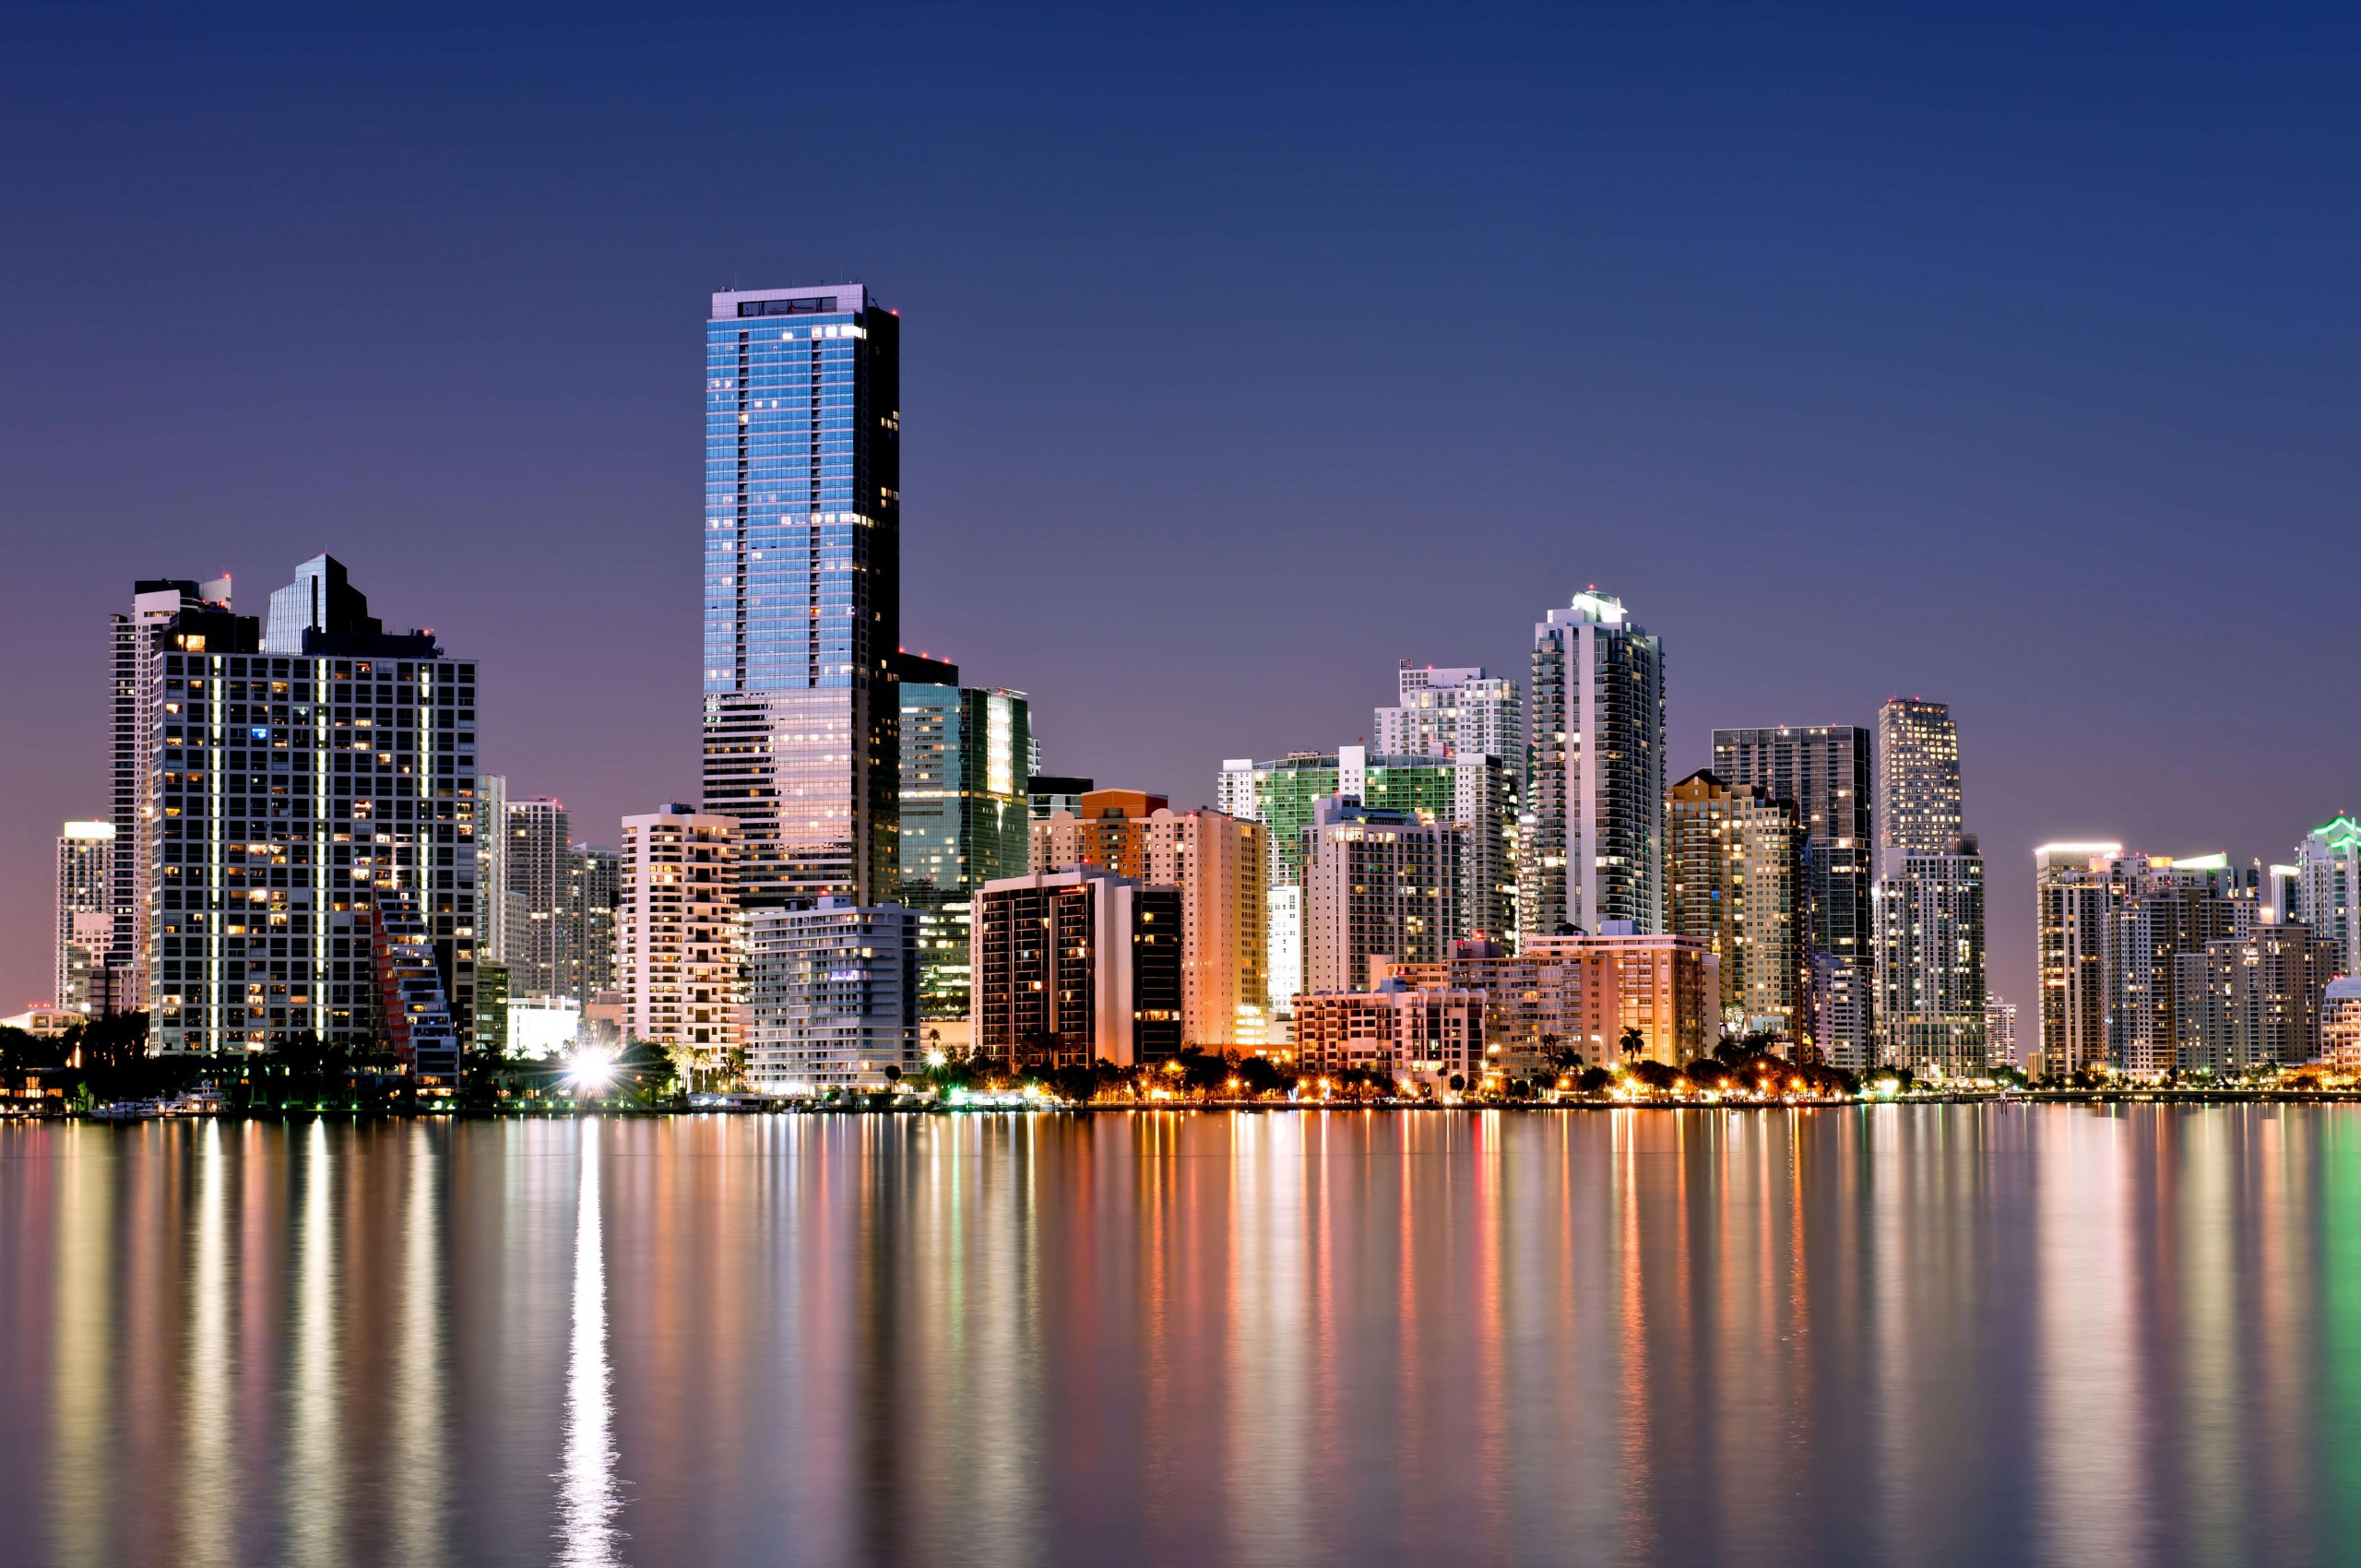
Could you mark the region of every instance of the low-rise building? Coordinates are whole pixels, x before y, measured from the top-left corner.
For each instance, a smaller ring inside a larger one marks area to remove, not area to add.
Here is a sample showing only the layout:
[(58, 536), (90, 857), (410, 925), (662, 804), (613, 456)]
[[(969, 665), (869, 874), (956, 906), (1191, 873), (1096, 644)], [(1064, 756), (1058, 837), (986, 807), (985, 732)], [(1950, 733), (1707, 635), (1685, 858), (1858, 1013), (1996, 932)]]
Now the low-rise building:
[(1177, 1057), (1182, 1044), (1182, 910), (1180, 892), (1086, 866), (988, 882), (976, 897), (973, 1041), (976, 1053), (1003, 1065), (1088, 1065), (1100, 1059), (1126, 1066)]
[[(1481, 992), (1488, 999), (1484, 1028), (1486, 1057), (1505, 1072), (1526, 1075), (1557, 1069), (1566, 1053), (1578, 1055), (1585, 1065), (1609, 1066), (1640, 1058), (1678, 1065), (1710, 1052), (1718, 1039), (1719, 959), (1695, 938), (1668, 934), (1641, 935), (1619, 929), (1595, 935), (1530, 936), (1516, 955), (1490, 942), (1463, 942), (1442, 961), (1372, 964), (1374, 980), (1398, 977), (1417, 988)], [(1626, 1051), (1626, 1039), (1636, 1032), (1636, 1049)]]
[(738, 1042), (737, 820), (674, 802), (653, 813), (623, 818), (615, 976), (624, 998), (623, 1019), (626, 1035), (672, 1050), (694, 1051), (706, 1071), (720, 1071)]
[(1478, 1082), (1486, 1068), (1486, 995), (1483, 992), (1443, 987), (1419, 988), (1393, 977), (1370, 992), (1303, 993), (1295, 1015), (1295, 1057), (1300, 1067), (1316, 1073), (1359, 1069), (1396, 1077), (1421, 1075), (1438, 1083), (1457, 1075), (1465, 1084)]
[(750, 1087), (763, 1093), (801, 1097), (833, 1087), (881, 1088), (918, 1064), (921, 953), (918, 912), (900, 906), (853, 907), (848, 900), (823, 897), (813, 909), (761, 908), (748, 912), (746, 931), (746, 1070)]

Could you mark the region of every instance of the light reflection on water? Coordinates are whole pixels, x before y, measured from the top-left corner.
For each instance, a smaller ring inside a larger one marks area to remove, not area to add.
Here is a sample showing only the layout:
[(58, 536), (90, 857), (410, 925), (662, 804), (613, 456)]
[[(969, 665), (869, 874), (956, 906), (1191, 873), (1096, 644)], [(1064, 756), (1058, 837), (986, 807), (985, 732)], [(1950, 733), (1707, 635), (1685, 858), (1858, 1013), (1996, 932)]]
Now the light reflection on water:
[(2249, 1563), (2347, 1561), (2361, 1514), (2361, 1112), (2331, 1108), (1887, 1108), (1821, 1112), (728, 1119), (515, 1124), (21, 1126), (0, 1129), (0, 1473), (11, 1477), (1, 1560), (71, 1563), (1524, 1562)]

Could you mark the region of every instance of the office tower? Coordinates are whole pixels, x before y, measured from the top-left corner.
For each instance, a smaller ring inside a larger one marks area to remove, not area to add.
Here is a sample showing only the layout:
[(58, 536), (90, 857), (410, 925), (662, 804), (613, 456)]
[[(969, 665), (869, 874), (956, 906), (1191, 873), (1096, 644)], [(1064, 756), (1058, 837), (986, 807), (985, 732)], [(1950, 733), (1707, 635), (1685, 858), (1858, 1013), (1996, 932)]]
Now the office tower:
[(2361, 973), (2361, 918), (2356, 918), (2356, 901), (2361, 901), (2361, 827), (2350, 814), (2341, 813), (2309, 833), (2297, 848), (2291, 917), (2311, 927), (2316, 936), (2331, 944), (2337, 955), (2338, 973)]
[(380, 888), (372, 895), (369, 924), (373, 969), (376, 982), (379, 1032), (385, 1043), (419, 1087), (456, 1092), (463, 1046), (437, 968), (435, 948), (419, 893), (409, 887)]
[(563, 992), (586, 1011), (599, 993), (614, 989), (616, 912), (621, 900), (622, 871), (618, 849), (578, 843), (569, 847), (566, 859), (567, 881), (562, 951), (564, 962)]
[(1878, 993), (1876, 1022), (1880, 1059), (1932, 1077), (1975, 1077), (1985, 1073), (1988, 1061), (1985, 1017), (1984, 863), (1974, 836), (1960, 836), (1944, 853), (1921, 852), (1898, 847), (1882, 849), (1874, 901), (1878, 939), (1875, 970)]
[(479, 841), (478, 907), (481, 914), (480, 953), (504, 966), (507, 900), (505, 870), (508, 790), (505, 777), (485, 776), (478, 780), (477, 818), (483, 826)]
[(986, 881), (1021, 873), (1028, 867), (1030, 702), (1023, 692), (962, 686), (957, 665), (901, 654), (897, 659), (900, 701), (899, 904), (917, 912), (920, 1017), (931, 1020), (966, 1018), (971, 988), (970, 944), (973, 892)]
[(2209, 942), (2201, 950), (2178, 956), (2176, 968), (2180, 994), (2177, 1012), (2180, 1065), (2186, 1072), (2234, 1072), (2317, 1061), (2323, 1049), (2323, 1015), (2338, 956), (2334, 942), (2318, 937), (2303, 923), (2257, 924), (2245, 935)]
[(1667, 809), (1667, 929), (1697, 940), (1720, 957), (1719, 1016), (1725, 1034), (1763, 1031), (1787, 1036), (1799, 1051), (1812, 1044), (1807, 938), (1808, 902), (1803, 875), (1803, 837), (1793, 801), (1774, 798), (1762, 786), (1727, 784), (1710, 770), (1699, 770), (1672, 788)]
[(1081, 797), (1082, 814), (1064, 813), (1032, 824), (1032, 870), (1042, 873), (1087, 866), (1181, 893), (1184, 1043), (1214, 1050), (1265, 1046), (1269, 982), (1265, 972), (1267, 835), (1264, 826), (1215, 811), (1174, 813), (1162, 796), (1133, 790), (1091, 790)]
[(1443, 1086), (1455, 1075), (1465, 1086), (1480, 1082), (1487, 1068), (1486, 993), (1464, 989), (1418, 989), (1399, 979), (1387, 979), (1372, 992), (1307, 994), (1296, 1021), (1295, 1053), (1298, 1065), (1311, 1072), (1369, 1071), (1389, 1078), (1418, 1077)]
[(857, 284), (715, 293), (707, 328), (704, 812), (740, 820), (741, 890), (747, 904), (809, 904), (826, 895), (870, 906), (888, 900), (897, 881), (898, 698), (891, 665), (899, 644), (898, 319)]
[(1631, 623), (1619, 599), (1585, 589), (1535, 627), (1525, 810), (1530, 825), (1522, 834), (1520, 918), (1527, 935), (1548, 935), (1569, 926), (1595, 933), (1610, 921), (1627, 922), (1641, 934), (1661, 932), (1664, 908), (1663, 816), (1666, 791), (1664, 654), (1660, 641)]
[(1896, 697), (1883, 704), (1879, 711), (1873, 763), (1877, 845), (1880, 848), (1900, 848), (1917, 853), (1944, 854), (1964, 830), (1957, 734), (1946, 704)]
[(154, 803), (149, 790), (156, 768), (153, 754), (161, 732), (157, 632), (184, 611), (231, 611), (231, 579), (227, 575), (202, 584), (189, 579), (144, 579), (136, 582), (132, 614), (112, 616), (112, 818), (115, 830), (111, 905), (114, 932), (108, 963), (129, 969), (144, 1004), (151, 949), (148, 938), (153, 909), (149, 875), (156, 860)]
[(670, 1051), (694, 1053), (700, 1075), (722, 1072), (738, 1043), (738, 922), (736, 843), (738, 819), (674, 802), (653, 813), (623, 817), (616, 968), (623, 1001), (624, 1033)]
[(746, 1069), (750, 1087), (763, 1093), (800, 1096), (830, 1087), (882, 1088), (918, 1064), (919, 926), (914, 911), (898, 906), (859, 908), (825, 897), (810, 909), (761, 906), (748, 912), (746, 930)]
[(261, 652), (262, 621), (206, 603), (183, 608), (149, 629), (154, 689), (140, 705), (159, 717), (151, 764), (153, 948), (148, 980), (154, 1041), (167, 1051), (262, 1048), (306, 1036), (361, 1050), (389, 1036), (380, 1008), (371, 910), (378, 893), (414, 894), (418, 925), (401, 940), (430, 945), (445, 1004), (461, 1045), (471, 1036), (476, 956), (476, 666), (447, 658), (430, 633), (386, 634), (357, 593), (328, 598), (318, 621), (295, 627), (279, 652)]
[(571, 956), (568, 939), (568, 814), (563, 802), (553, 798), (528, 798), (506, 802), (504, 837), (504, 948), (514, 998), (520, 1001), (571, 994)]
[(2328, 982), (2321, 996), (2319, 1028), (2321, 1039), (2320, 1061), (2331, 1069), (2347, 1076), (2361, 1072), (2361, 977), (2343, 974)]
[(1097, 868), (1083, 867), (990, 882), (976, 895), (974, 1040), (979, 1054), (1004, 1065), (1086, 1066), (1100, 1059), (1123, 1066), (1160, 1062), (1176, 1056), (1182, 1046), (1181, 898), (1178, 888), (1151, 886)]
[[(1555, 1075), (1567, 1051), (1597, 1067), (1645, 1059), (1677, 1065), (1712, 1051), (1718, 1031), (1719, 959), (1698, 940), (1681, 935), (1612, 933), (1536, 937), (1515, 955), (1490, 942), (1455, 942), (1447, 956), (1427, 962), (1371, 964), (1373, 984), (1397, 979), (1419, 990), (1470, 991), (1485, 995), (1484, 1046), (1491, 1072), (1501, 1077)], [(1627, 1055), (1623, 1040), (1635, 1030), (1641, 1049)]]
[(112, 905), (115, 828), (112, 821), (66, 822), (56, 846), (53, 1006), (62, 1011), (95, 1016), (109, 1012), (105, 968), (114, 932)]
[(2025, 1064), (2020, 1057), (2016, 1027), (2018, 1009), (2016, 1005), (1987, 991), (1986, 1004), (1987, 1053), (1990, 1061), (2023, 1069)]
[(1044, 820), (1061, 811), (1078, 814), (1081, 796), (1095, 789), (1095, 781), (1088, 778), (1032, 773), (1028, 777), (1028, 816), (1034, 820)]
[(1819, 1055), (1833, 1064), (1857, 1072), (1872, 1065), (1871, 956), (1876, 940), (1872, 899), (1876, 863), (1870, 731), (1861, 726), (1832, 725), (1715, 730), (1713, 771), (1733, 785), (1752, 785), (1796, 804), (1803, 833), (1809, 921), (1806, 941), (1812, 977), (1811, 1037)]
[(1397, 705), (1374, 710), (1374, 750), (1383, 755), (1411, 756), (1496, 755), (1520, 777), (1526, 737), (1522, 692), (1513, 680), (1488, 676), (1480, 667), (1441, 669), (1401, 661), (1397, 671)]
[(1448, 823), (1422, 822), (1410, 812), (1367, 807), (1351, 796), (1340, 795), (1322, 804), (1311, 831), (1302, 877), (1303, 991), (1329, 992), (1367, 990), (1372, 956), (1383, 956), (1405, 964), (1442, 958), (1454, 939), (1463, 830)]
[(342, 635), (372, 636), (383, 634), (382, 622), (367, 613), (366, 597), (350, 585), (345, 566), (324, 553), (298, 565), (294, 581), (270, 594), (260, 651), (275, 654), (300, 654), (306, 651), (310, 636), (334, 628)]

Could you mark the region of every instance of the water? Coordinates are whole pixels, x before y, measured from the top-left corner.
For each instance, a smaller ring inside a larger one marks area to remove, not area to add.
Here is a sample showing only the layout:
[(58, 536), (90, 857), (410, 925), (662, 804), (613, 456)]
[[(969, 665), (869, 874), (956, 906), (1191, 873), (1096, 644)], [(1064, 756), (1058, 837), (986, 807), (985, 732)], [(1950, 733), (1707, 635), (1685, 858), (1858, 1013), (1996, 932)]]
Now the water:
[(507, 1124), (45, 1126), (0, 1129), (0, 1550), (9, 1562), (101, 1563), (2293, 1563), (2361, 1559), (2361, 1110), (1880, 1107), (1818, 1111), (760, 1118)]

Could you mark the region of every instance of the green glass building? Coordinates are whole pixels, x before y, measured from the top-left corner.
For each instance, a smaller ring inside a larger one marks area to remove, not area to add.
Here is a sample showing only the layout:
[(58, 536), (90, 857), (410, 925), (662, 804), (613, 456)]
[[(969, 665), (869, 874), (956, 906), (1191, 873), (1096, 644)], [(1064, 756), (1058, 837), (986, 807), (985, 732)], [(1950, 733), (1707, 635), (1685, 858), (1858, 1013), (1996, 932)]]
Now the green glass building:
[(900, 811), (898, 901), (919, 913), (919, 1005), (920, 1020), (966, 1018), (969, 1013), (971, 896), (989, 880), (1026, 874), (1028, 867), (1030, 702), (1023, 692), (962, 687), (955, 664), (904, 654), (896, 658), (900, 681)]

